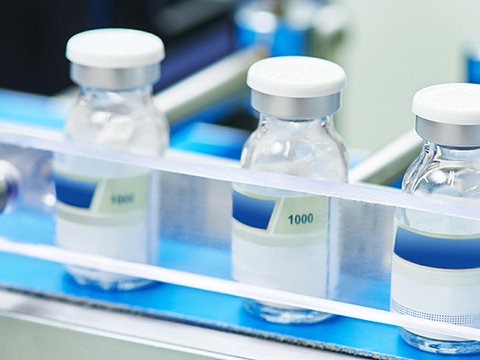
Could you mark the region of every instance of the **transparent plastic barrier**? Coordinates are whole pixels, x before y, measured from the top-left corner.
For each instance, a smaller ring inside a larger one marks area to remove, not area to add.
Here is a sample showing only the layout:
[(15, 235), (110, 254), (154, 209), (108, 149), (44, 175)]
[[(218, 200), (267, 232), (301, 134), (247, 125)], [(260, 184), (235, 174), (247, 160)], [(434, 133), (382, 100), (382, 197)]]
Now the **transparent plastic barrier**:
[[(424, 330), (457, 337), (480, 340), (480, 330), (472, 328), (420, 319), (388, 312), (394, 211), (398, 208), (463, 218), (480, 221), (480, 208), (470, 204), (462, 204), (407, 195), (393, 189), (359, 185), (350, 185), (243, 170), (231, 167), (168, 158), (164, 159), (149, 158), (65, 142), (56, 133), (38, 137), (25, 129), (8, 126), (0, 135), (2, 153), (22, 171), (40, 181), (49, 177), (48, 166), (39, 167), (45, 172), (34, 173), (39, 169), (23, 159), (39, 157), (48, 164), (53, 152), (97, 159), (157, 170), (161, 177), (159, 224), (161, 231), (159, 266), (132, 263), (99, 256), (69, 251), (54, 246), (53, 220), (54, 214), (50, 203), (39, 206), (35, 202), (45, 200), (43, 196), (24, 197), (25, 202), (0, 217), (0, 251), (71, 265), (79, 266), (209, 291), (314, 310), (377, 322)], [(231, 196), (232, 183), (252, 185), (330, 197), (336, 205), (336, 218), (339, 224), (336, 236), (341, 250), (339, 266), (337, 295), (331, 299), (324, 299), (244, 284), (230, 280)], [(45, 225), (42, 232), (34, 236), (19, 228), (18, 220), (27, 215), (38, 216), (38, 221)], [(35, 182), (30, 182), (20, 190), (35, 192)], [(48, 185), (43, 191), (51, 195)]]

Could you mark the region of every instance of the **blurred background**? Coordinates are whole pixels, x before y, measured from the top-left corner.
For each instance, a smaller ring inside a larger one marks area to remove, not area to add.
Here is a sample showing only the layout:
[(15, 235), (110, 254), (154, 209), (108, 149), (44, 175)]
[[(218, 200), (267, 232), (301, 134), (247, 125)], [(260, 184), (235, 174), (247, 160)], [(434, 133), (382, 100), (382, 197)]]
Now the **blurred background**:
[[(73, 85), (69, 79), (69, 66), (64, 56), (65, 44), (69, 37), (82, 30), (104, 27), (127, 27), (145, 30), (159, 35), (165, 42), (167, 56), (162, 65), (162, 78), (154, 91), (161, 92), (217, 62), (233, 56), (243, 49), (260, 44), (266, 52), (228, 63), (194, 83), (201, 93), (202, 86), (221, 87), (221, 94), (204, 90), (208, 96), (183, 113), (178, 113), (178, 106), (197, 94), (177, 92), (176, 115), (170, 120), (174, 123), (210, 108), (210, 112), (195, 117), (195, 123), (215, 124), (203, 131), (214, 137), (217, 131), (225, 138), (225, 128), (240, 129), (230, 140), (240, 142), (257, 124), (248, 109), (248, 92), (243, 84), (245, 69), (260, 56), (271, 55), (309, 54), (333, 60), (345, 68), (348, 76), (348, 86), (343, 98), (343, 107), (337, 117), (336, 126), (350, 148), (361, 153), (367, 153), (388, 143), (413, 127), (414, 117), (410, 110), (412, 95), (421, 88), (435, 83), (464, 81), (468, 79), (466, 47), (473, 41), (480, 39), (480, 2), (461, 0), (407, 0), (392, 2), (377, 0), (318, 1), (314, 0), (277, 1), (191, 0), (80, 0), (60, 1), (0, 0), (0, 88), (6, 90), (0, 98), (0, 117), (22, 117), (25, 106), (12, 110), (11, 90), (51, 97), (63, 93)], [(193, 130), (173, 126), (173, 130), (183, 134), (171, 143), (181, 144)], [(238, 147), (228, 152), (227, 157), (239, 157)], [(226, 92), (218, 77), (231, 81)], [(168, 113), (172, 98), (164, 95)], [(212, 112), (212, 105), (219, 103), (224, 105)]]

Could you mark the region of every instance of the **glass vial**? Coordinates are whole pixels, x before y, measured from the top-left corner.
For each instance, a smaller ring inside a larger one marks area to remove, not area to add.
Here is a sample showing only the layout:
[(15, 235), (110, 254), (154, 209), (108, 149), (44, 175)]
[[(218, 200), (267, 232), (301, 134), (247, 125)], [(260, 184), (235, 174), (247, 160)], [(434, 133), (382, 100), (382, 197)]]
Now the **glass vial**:
[(25, 180), (18, 168), (10, 162), (5, 160), (0, 160), (0, 214), (1, 214), (11, 211), (19, 206), (24, 206), (25, 198), (24, 200), (25, 190)]
[[(290, 56), (264, 59), (252, 65), (248, 72), (247, 83), (252, 90), (251, 95), (252, 105), (260, 114), (259, 125), (244, 145), (240, 163), (243, 168), (342, 182), (347, 182), (347, 158), (345, 146), (333, 126), (333, 114), (340, 109), (340, 92), (344, 89), (346, 82), (344, 70), (333, 62), (311, 57)], [(232, 253), (232, 275), (235, 280), (250, 284), (323, 298), (332, 296), (335, 280), (334, 268), (338, 261), (335, 240), (328, 237), (328, 227), (332, 204), (324, 197), (245, 185), (235, 184), (233, 188)], [(280, 323), (313, 323), (326, 319), (330, 314), (267, 303), (247, 300), (244, 305), (248, 311), (268, 321)]]
[[(126, 29), (101, 29), (80, 33), (72, 37), (67, 44), (66, 55), (71, 62), (71, 79), (80, 86), (80, 94), (67, 119), (65, 131), (66, 138), (73, 142), (98, 145), (107, 148), (145, 155), (158, 156), (163, 154), (168, 145), (168, 125), (165, 119), (155, 108), (152, 101), (152, 86), (160, 77), (160, 62), (164, 57), (164, 49), (162, 41), (154, 35), (141, 31)], [(68, 249), (100, 255), (133, 262), (156, 263), (158, 234), (157, 228), (158, 176), (147, 169), (83, 157), (57, 154), (54, 161), (54, 178), (57, 201), (56, 206), (56, 238), (58, 245)], [(92, 285), (105, 289), (129, 290), (148, 284), (145, 280), (78, 267), (69, 267), (68, 271), (78, 283)]]
[[(480, 223), (476, 221), (398, 208), (396, 215), (396, 232), (392, 265), (391, 292), (391, 311), (420, 318), (480, 328), (480, 254), (478, 250), (480, 243)], [(403, 179), (403, 191), (411, 194), (441, 198), (453, 198), (457, 201), (473, 204), (480, 204), (480, 107), (480, 86), (472, 84), (443, 84), (422, 89), (413, 98), (413, 111), (416, 115), (416, 131), (424, 140), (422, 152), (410, 166)], [(401, 335), (408, 344), (425, 351), (447, 354), (462, 354), (480, 351), (480, 342), (446, 336), (415, 329), (401, 329)]]

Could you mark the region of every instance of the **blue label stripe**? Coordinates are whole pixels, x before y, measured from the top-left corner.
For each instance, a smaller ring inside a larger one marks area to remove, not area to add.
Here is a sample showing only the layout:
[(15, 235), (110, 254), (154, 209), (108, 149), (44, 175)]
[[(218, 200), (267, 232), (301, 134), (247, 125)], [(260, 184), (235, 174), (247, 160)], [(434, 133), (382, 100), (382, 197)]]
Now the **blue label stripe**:
[(275, 200), (267, 200), (259, 199), (247, 196), (236, 191), (233, 191), (232, 198), (232, 217), (243, 224), (254, 228), (266, 230), (273, 212), (275, 205)]
[(469, 269), (480, 268), (480, 238), (462, 239), (452, 239), (436, 237), (417, 233), (401, 226), (398, 226), (395, 240), (394, 253), (401, 258), (410, 262), (420, 265), (433, 268), (458, 270), (461, 269)]
[(57, 201), (59, 201), (65, 204), (81, 208), (89, 209), (95, 192), (96, 186), (96, 182), (90, 182), (74, 179), (55, 173), (53, 176), (55, 187)]

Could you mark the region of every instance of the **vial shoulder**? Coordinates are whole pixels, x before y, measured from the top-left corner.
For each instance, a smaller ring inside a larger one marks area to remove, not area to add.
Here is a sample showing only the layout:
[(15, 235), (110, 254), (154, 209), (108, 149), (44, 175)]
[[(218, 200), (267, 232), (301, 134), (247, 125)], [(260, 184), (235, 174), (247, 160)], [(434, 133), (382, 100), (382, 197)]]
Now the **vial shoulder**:
[(454, 160), (440, 160), (432, 157), (424, 156), (419, 156), (411, 165), (405, 174), (402, 186), (403, 190), (408, 193), (425, 194), (454, 197), (480, 198), (480, 163), (468, 161)]
[(168, 134), (169, 130), (168, 123), (164, 115), (151, 105), (142, 106), (120, 105), (93, 105), (80, 99), (68, 114), (65, 129), (66, 138), (76, 142), (98, 144), (137, 153), (152, 155), (158, 155), (163, 153), (168, 145)]
[(337, 181), (347, 181), (347, 156), (344, 144), (340, 139), (327, 134), (318, 134), (314, 132), (299, 134), (283, 131), (273, 131), (260, 128), (251, 134), (244, 146), (241, 161), (243, 167), (258, 170), (308, 177), (327, 179)]

